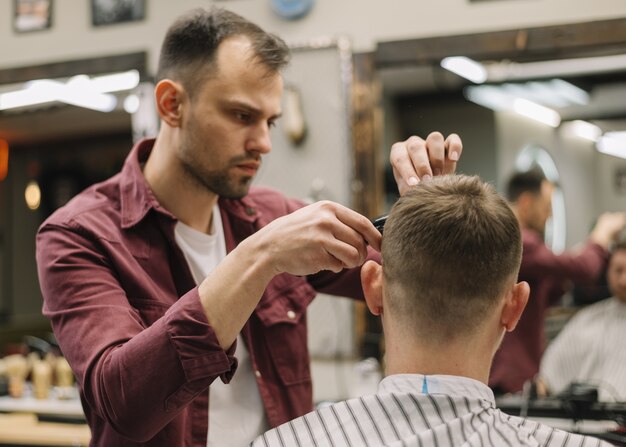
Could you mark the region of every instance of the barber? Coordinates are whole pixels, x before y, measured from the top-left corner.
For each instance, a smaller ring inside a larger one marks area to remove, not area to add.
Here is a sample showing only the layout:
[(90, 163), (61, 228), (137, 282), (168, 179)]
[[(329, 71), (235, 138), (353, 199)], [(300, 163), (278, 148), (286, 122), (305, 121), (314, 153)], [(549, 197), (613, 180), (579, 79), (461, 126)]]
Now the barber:
[[(282, 75), (289, 53), (284, 41), (237, 15), (221, 9), (193, 11), (173, 22), (163, 41), (154, 95), (161, 123), (157, 138), (140, 141), (131, 151), (120, 173), (87, 189), (45, 221), (37, 235), (37, 261), (44, 302), (43, 312), (51, 321), (55, 335), (76, 376), (86, 417), (92, 433), (92, 446), (224, 446), (245, 444), (266, 430), (308, 412), (313, 408), (305, 310), (317, 291), (363, 299), (358, 273), (366, 259), (379, 259), (381, 236), (367, 218), (341, 205), (326, 201), (307, 206), (270, 189), (250, 187), (265, 154), (271, 152), (270, 129), (281, 115)], [(401, 194), (433, 175), (453, 172), (462, 150), (460, 138), (433, 133), (425, 140), (415, 136), (392, 147), (390, 158)]]

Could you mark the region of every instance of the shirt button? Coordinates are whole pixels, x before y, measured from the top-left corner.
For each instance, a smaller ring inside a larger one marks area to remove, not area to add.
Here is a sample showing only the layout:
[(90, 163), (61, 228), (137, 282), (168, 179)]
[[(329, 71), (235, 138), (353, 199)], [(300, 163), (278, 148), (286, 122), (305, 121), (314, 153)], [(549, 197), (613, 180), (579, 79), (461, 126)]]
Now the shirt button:
[(296, 313), (294, 311), (290, 310), (287, 313), (287, 317), (292, 320), (296, 318)]
[(258, 378), (262, 377), (261, 376), (261, 372), (258, 370), (255, 371), (255, 376)]

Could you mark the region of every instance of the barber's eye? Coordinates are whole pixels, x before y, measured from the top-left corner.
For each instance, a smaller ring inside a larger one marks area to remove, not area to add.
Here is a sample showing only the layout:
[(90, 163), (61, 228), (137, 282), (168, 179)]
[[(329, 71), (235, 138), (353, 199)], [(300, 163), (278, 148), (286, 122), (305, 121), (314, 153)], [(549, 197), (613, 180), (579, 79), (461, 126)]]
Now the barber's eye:
[(244, 112), (236, 111), (235, 114), (236, 119), (240, 121), (245, 123), (249, 122), (251, 118), (250, 115), (250, 114)]

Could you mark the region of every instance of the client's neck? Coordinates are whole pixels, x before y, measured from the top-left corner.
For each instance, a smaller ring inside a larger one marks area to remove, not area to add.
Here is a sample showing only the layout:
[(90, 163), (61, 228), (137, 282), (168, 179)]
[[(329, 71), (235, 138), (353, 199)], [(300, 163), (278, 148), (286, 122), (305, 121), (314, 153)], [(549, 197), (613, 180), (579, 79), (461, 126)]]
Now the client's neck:
[(492, 360), (495, 349), (490, 348), (495, 342), (477, 337), (472, 340), (464, 339), (446, 343), (436, 344), (431, 343), (427, 340), (414, 340), (402, 334), (395, 335), (386, 330), (385, 339), (385, 375), (400, 374), (447, 375), (463, 376), (477, 380), (487, 384)]

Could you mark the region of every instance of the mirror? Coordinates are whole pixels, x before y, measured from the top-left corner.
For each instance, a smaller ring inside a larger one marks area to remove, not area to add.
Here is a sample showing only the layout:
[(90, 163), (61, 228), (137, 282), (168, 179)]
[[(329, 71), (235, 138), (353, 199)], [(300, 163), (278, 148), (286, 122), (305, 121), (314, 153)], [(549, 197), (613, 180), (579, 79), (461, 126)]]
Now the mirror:
[[(381, 100), (384, 112), (383, 139), (381, 150), (386, 151), (390, 144), (415, 133), (424, 137), (436, 129), (446, 134), (454, 132), (462, 136), (465, 149), (456, 171), (467, 174), (477, 174), (503, 191), (505, 181), (516, 167), (520, 153), (525, 148), (542, 159), (547, 158), (536, 148), (544, 148), (558, 174), (561, 197), (555, 197), (554, 220), (562, 219), (563, 223), (552, 222), (551, 244), (557, 251), (584, 240), (595, 217), (602, 211), (623, 209), (624, 194), (612, 190), (626, 161), (599, 152), (601, 136), (626, 130), (626, 53), (623, 46), (626, 36), (626, 19), (616, 19), (594, 22), (379, 43), (373, 57), (382, 89)], [(454, 72), (444, 60), (454, 56), (466, 56), (483, 70), (484, 77), (470, 80)], [(626, 157), (626, 142), (620, 152)]]
[(566, 239), (566, 223), (565, 202), (563, 193), (560, 183), (560, 177), (558, 169), (552, 157), (547, 150), (539, 146), (533, 145), (527, 145), (519, 154), (515, 163), (515, 170), (521, 172), (528, 171), (534, 169), (540, 169), (544, 175), (554, 186), (552, 197), (552, 215), (546, 223), (544, 238), (547, 245), (556, 253), (560, 253), (565, 249)]

